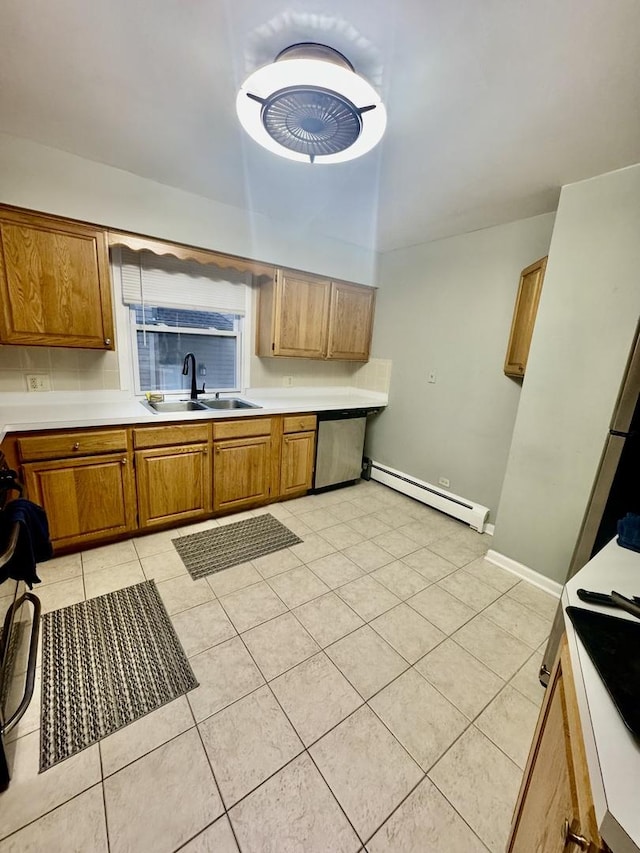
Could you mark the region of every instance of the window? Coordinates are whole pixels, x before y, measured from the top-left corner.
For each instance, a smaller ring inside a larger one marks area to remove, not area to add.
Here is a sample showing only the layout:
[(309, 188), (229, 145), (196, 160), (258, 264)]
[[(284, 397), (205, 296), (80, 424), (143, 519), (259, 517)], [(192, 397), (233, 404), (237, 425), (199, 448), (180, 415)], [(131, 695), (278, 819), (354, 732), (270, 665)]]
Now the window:
[(119, 262), (123, 301), (129, 306), (134, 378), (137, 394), (147, 391), (182, 392), (190, 388), (191, 376), (182, 376), (183, 357), (189, 352), (194, 353), (196, 364), (196, 383), (200, 389), (204, 383), (208, 391), (240, 391), (242, 386), (241, 365), (241, 345), (243, 321), (247, 300), (246, 274), (167, 256), (159, 256), (147, 251), (136, 252), (123, 247), (113, 261)]
[(176, 392), (190, 389), (191, 378), (182, 374), (183, 359), (187, 352), (194, 352), (196, 367), (196, 381), (199, 388), (205, 383), (208, 390), (240, 390), (239, 363), (241, 317), (237, 315), (152, 306), (132, 305), (130, 309), (134, 334), (134, 363), (137, 367), (137, 392), (154, 391)]

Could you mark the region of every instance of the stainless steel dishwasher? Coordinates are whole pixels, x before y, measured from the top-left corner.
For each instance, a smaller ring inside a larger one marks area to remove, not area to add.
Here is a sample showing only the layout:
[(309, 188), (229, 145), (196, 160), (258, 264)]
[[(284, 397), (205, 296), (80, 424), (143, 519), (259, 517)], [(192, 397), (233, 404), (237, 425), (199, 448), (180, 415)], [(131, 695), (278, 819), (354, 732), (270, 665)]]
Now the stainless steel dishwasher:
[(318, 413), (318, 429), (313, 490), (317, 491), (327, 488), (350, 484), (359, 479), (361, 474), (367, 414), (379, 411), (378, 407), (324, 412)]

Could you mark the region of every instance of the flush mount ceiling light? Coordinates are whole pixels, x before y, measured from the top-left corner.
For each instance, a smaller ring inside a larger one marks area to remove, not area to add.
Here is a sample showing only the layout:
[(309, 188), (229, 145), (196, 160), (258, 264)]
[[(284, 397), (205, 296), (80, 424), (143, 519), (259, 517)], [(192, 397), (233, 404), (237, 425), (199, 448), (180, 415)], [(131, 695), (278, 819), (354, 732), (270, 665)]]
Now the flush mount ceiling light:
[(338, 163), (357, 158), (372, 149), (380, 141), (386, 126), (386, 110), (374, 88), (355, 72), (350, 62), (340, 53), (327, 46), (313, 43), (295, 44), (280, 52), (273, 63), (259, 69), (249, 76), (238, 93), (236, 107), (241, 124), (253, 139), (273, 153), (296, 161), (323, 163)]

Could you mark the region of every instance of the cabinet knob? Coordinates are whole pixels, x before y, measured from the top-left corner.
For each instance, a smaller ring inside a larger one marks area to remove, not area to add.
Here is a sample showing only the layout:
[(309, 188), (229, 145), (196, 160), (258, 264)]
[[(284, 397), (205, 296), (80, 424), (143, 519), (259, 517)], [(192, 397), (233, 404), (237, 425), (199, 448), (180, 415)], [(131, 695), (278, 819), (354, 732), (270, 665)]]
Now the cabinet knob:
[(72, 447), (73, 452), (74, 451), (78, 451), (80, 448), (80, 444), (79, 442), (75, 442)]
[(110, 346), (111, 344), (111, 340), (110, 338), (106, 338), (104, 339), (104, 343), (106, 346)]
[(575, 844), (580, 850), (587, 851), (589, 848), (589, 843), (588, 839), (581, 835), (576, 834), (572, 830), (568, 819), (565, 819), (563, 826), (563, 835), (565, 847), (571, 844)]
[(126, 465), (127, 463), (127, 459), (126, 457), (121, 459), (121, 463), (122, 465)]

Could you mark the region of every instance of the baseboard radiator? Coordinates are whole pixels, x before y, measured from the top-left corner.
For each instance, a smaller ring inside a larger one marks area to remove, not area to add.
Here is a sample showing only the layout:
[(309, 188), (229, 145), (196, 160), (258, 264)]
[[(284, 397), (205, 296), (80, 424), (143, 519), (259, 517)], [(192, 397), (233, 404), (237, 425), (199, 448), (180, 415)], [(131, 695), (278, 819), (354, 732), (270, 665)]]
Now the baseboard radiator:
[(371, 465), (371, 478), (427, 505), (465, 522), (480, 533), (484, 532), (490, 508), (475, 503), (389, 467), (372, 460)]

